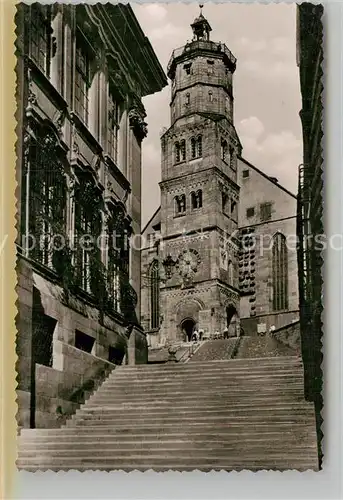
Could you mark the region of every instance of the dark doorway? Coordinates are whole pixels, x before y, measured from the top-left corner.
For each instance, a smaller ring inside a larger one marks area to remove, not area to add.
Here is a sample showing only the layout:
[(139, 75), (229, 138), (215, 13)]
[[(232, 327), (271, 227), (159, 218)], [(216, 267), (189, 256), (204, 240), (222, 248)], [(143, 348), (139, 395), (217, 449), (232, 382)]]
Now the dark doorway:
[(237, 313), (236, 309), (233, 305), (229, 305), (231, 306), (226, 307), (226, 324), (228, 331), (228, 337), (232, 337), (237, 335), (236, 329), (236, 325)]
[(185, 341), (191, 341), (192, 339), (192, 335), (195, 328), (195, 324), (196, 324), (194, 320), (190, 318), (188, 318), (184, 320), (181, 325), (182, 331), (184, 335)]

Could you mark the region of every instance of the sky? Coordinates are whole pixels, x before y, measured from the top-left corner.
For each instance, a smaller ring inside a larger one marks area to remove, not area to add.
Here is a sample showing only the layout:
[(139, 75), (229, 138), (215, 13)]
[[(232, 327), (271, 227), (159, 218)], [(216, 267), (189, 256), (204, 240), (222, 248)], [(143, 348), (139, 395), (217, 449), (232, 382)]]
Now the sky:
[[(237, 67), (233, 81), (235, 126), (243, 147), (242, 156), (267, 174), (276, 177), (283, 186), (296, 194), (298, 178), (298, 166), (302, 161), (302, 135), (299, 114), (301, 103), (299, 72), (296, 63), (296, 4), (204, 4), (203, 13), (212, 27), (211, 40), (225, 43), (237, 59)], [(191, 24), (200, 11), (198, 4), (164, 3), (156, 4), (131, 4), (137, 18), (144, 32), (149, 39), (162, 66), (165, 71), (173, 49), (180, 47), (192, 39)], [(169, 106), (170, 98), (170, 85), (160, 92), (142, 99), (147, 112), (148, 134), (142, 144), (142, 225), (148, 221), (161, 202), (158, 183), (161, 179), (161, 168), (160, 135), (162, 128), (170, 126)]]

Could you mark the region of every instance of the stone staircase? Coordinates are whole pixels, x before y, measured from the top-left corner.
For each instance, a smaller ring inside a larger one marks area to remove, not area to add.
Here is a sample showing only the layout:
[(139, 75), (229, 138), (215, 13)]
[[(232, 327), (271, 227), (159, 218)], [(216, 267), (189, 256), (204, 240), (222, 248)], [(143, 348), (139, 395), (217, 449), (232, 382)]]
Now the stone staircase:
[(190, 471), (195, 469), (206, 471), (223, 469), (227, 471), (249, 469), (255, 471), (263, 469), (281, 470), (296, 469), (303, 471), (309, 469), (318, 470), (314, 406), (303, 399), (303, 376), (301, 359), (294, 356), (272, 358), (238, 359), (218, 361), (129, 366), (117, 367), (102, 385), (61, 429), (24, 429), (18, 439), (18, 469), (33, 470), (121, 470)]

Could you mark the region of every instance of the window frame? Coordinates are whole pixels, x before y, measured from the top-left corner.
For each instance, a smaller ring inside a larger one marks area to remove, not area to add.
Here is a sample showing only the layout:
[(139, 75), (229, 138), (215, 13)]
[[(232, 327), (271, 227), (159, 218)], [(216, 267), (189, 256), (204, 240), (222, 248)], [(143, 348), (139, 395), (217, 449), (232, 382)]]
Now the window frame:
[[(76, 36), (75, 45), (74, 75), (73, 90), (74, 111), (81, 121), (87, 126), (89, 125), (89, 94), (91, 86), (91, 78), (90, 74), (91, 70), (91, 63), (92, 57), (91, 50), (87, 41), (79, 31)], [(78, 88), (80, 93), (78, 96), (76, 90)], [(83, 57), (84, 63), (81, 63)], [(81, 66), (84, 64), (84, 68)]]
[[(48, 79), (50, 79), (52, 41), (51, 14), (51, 5), (40, 5), (37, 3), (30, 5), (30, 19), (29, 42), (29, 50), (30, 58)], [(33, 45), (36, 45), (36, 51), (33, 50)], [(36, 23), (32, 20), (34, 19), (38, 22)], [(42, 63), (41, 60), (40, 55), (42, 55)], [(43, 43), (43, 51), (41, 48)], [(37, 51), (37, 55), (33, 53)]]
[[(107, 153), (117, 166), (118, 160), (118, 143), (119, 139), (120, 119), (120, 109), (121, 107), (120, 100), (116, 94), (115, 90), (111, 84), (108, 85), (108, 90), (107, 123)], [(111, 109), (109, 108), (111, 103)]]

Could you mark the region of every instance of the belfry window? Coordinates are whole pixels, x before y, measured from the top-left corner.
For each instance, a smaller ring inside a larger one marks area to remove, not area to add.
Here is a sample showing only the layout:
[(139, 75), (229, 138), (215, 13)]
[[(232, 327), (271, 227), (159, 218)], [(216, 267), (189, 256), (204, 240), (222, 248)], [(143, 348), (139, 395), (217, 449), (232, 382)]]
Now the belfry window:
[(202, 190), (197, 190), (196, 192), (192, 192), (191, 195), (191, 203), (192, 209), (198, 209), (202, 207)]
[(199, 136), (191, 138), (191, 157), (192, 159), (199, 158), (202, 156), (202, 137), (200, 134)]
[(288, 260), (286, 240), (285, 235), (278, 233), (273, 237), (272, 254), (272, 279), (273, 301), (273, 310), (276, 311), (284, 310), (288, 309)]
[(75, 73), (74, 96), (74, 100), (75, 112), (84, 123), (88, 126), (89, 110), (89, 100), (90, 78), (90, 62), (88, 53), (85, 47), (85, 43), (78, 37), (76, 45)]
[(174, 146), (174, 162), (176, 163), (180, 162), (180, 157), (181, 159), (180, 152), (180, 145), (177, 141)]
[(186, 143), (184, 139), (180, 141), (180, 159), (181, 161), (185, 161), (186, 159)]
[(28, 163), (27, 167), (29, 183), (27, 192), (25, 192), (26, 182), (24, 186), (24, 196), (28, 202), (29, 213), (28, 218), (29, 227), (25, 229), (28, 234), (33, 236), (36, 243), (30, 251), (30, 256), (42, 264), (54, 268), (55, 249), (61, 244), (66, 232), (66, 213), (67, 187), (65, 173), (63, 165), (64, 158), (59, 153), (57, 146), (57, 139), (54, 133), (44, 126), (38, 133), (36, 139), (31, 139), (29, 146), (27, 159)]
[(211, 102), (212, 104), (213, 100), (213, 92), (211, 91), (208, 92), (209, 102)]
[(177, 215), (180, 214), (184, 214), (186, 211), (186, 198), (185, 194), (183, 194), (175, 197), (175, 212)]
[(190, 93), (187, 93), (186, 96), (185, 100), (185, 104), (186, 106), (190, 105)]
[(51, 44), (51, 36), (52, 30), (51, 25), (50, 6), (46, 5), (40, 5), (36, 3), (30, 6), (30, 16), (31, 18), (29, 34), (30, 52), (30, 56), (44, 74), (49, 78), (50, 74)]
[(159, 270), (159, 263), (155, 259), (151, 265), (149, 273), (150, 289), (150, 328), (155, 329), (159, 327), (160, 319), (160, 311), (159, 307), (160, 299), (160, 293)]

